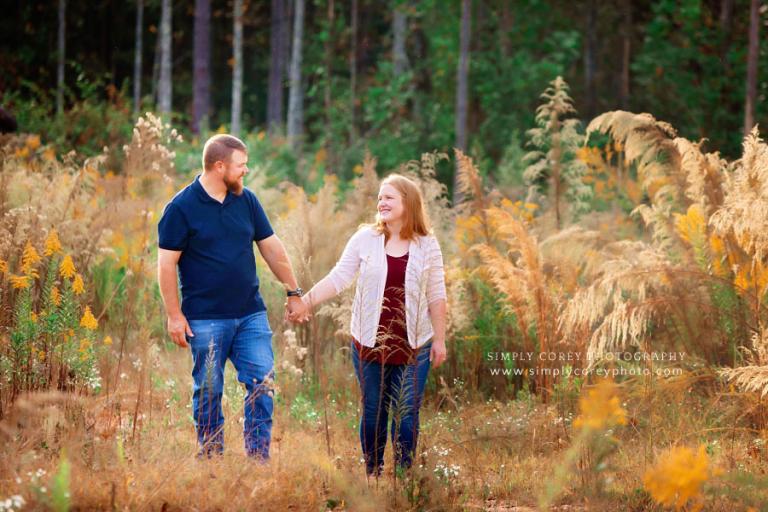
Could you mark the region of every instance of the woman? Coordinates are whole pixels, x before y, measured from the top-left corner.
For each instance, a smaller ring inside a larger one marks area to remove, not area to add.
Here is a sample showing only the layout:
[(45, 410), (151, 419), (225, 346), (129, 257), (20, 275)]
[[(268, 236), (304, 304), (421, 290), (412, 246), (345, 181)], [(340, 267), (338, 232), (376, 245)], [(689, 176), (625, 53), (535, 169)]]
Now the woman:
[(439, 244), (429, 228), (420, 190), (413, 181), (403, 176), (392, 174), (383, 181), (379, 191), (376, 221), (373, 225), (364, 225), (351, 237), (335, 267), (302, 298), (311, 309), (333, 297), (349, 286), (359, 270), (352, 310), (351, 331), (352, 358), (362, 395), (363, 411), (360, 423), (360, 438), (368, 475), (381, 475), (389, 414), (392, 409), (392, 438), (397, 466), (405, 468), (411, 467), (419, 430), (419, 410), (430, 365), (438, 368), (446, 359), (445, 335), (446, 297), (442, 256)]

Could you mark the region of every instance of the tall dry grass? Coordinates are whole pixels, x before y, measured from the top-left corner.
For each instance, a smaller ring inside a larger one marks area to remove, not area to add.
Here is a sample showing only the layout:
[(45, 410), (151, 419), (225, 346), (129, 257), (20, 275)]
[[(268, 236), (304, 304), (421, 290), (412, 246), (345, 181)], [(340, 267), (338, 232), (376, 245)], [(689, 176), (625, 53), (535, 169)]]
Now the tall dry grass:
[[(161, 206), (190, 179), (173, 168), (173, 132), (150, 115), (141, 120), (125, 153), (125, 167), (115, 171), (104, 167), (116, 158), (96, 158), (81, 165), (72, 157), (56, 155), (32, 135), (4, 140), (0, 173), (1, 355), (14, 362), (11, 332), (27, 366), (4, 365), (0, 377), (0, 458), (0, 499), (18, 494), (32, 507), (45, 508), (60, 502), (87, 509), (272, 509), (405, 510), (561, 506), (589, 509), (650, 509), (656, 503), (724, 510), (766, 503), (765, 409), (764, 242), (766, 148), (756, 132), (746, 139), (743, 159), (729, 163), (649, 116), (615, 111), (599, 117), (588, 127), (610, 135), (609, 146), (584, 146), (577, 154), (589, 171), (582, 177), (611, 208), (586, 214), (576, 224), (546, 207), (491, 190), (470, 157), (457, 152), (464, 203), (451, 208), (434, 172), (442, 155), (428, 154), (397, 169), (419, 180), (445, 257), (449, 302), (448, 364), (432, 373), (423, 410), (417, 462), (409, 475), (391, 473), (389, 450), (385, 478), (365, 479), (358, 439), (359, 398), (346, 347), (351, 298), (349, 292), (321, 309), (310, 324), (290, 330), (280, 323), (285, 292), (271, 276), (261, 273), (278, 358), (273, 460), (265, 467), (247, 461), (241, 445), (243, 391), (229, 371), (225, 385), (225, 457), (197, 462), (191, 414), (190, 358), (164, 342), (163, 317), (154, 279), (154, 235)], [(289, 251), (301, 284), (307, 286), (328, 272), (359, 223), (373, 220), (380, 172), (369, 155), (355, 181), (346, 186), (329, 177), (315, 195), (287, 183), (268, 189), (258, 161), (250, 180)], [(591, 376), (541, 374), (538, 370), (563, 366), (535, 357), (547, 352), (584, 354), (571, 368), (679, 370), (679, 374), (619, 377), (613, 385), (598, 386)], [(45, 345), (70, 347), (76, 360), (85, 352), (100, 376), (99, 386), (87, 386), (87, 373), (70, 372), (66, 358), (33, 361), (30, 348)], [(686, 359), (673, 363), (604, 363), (597, 357), (610, 351), (686, 353)], [(533, 360), (514, 363), (527, 372), (519, 376), (492, 375), (488, 352), (532, 352)], [(68, 301), (74, 336), (41, 320), (52, 317), (52, 287)], [(66, 379), (12, 380), (56, 363)], [(59, 271), (67, 254), (82, 282)], [(45, 254), (55, 229), (61, 248)]]

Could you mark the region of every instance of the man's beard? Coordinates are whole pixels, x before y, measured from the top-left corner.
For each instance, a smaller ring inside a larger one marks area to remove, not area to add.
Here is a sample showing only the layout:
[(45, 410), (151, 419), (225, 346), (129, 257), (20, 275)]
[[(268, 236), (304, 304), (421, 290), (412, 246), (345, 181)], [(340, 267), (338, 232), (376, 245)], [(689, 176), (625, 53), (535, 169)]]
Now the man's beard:
[(242, 194), (244, 189), (243, 184), (239, 181), (239, 177), (231, 181), (225, 178), (224, 181), (228, 191), (238, 196)]

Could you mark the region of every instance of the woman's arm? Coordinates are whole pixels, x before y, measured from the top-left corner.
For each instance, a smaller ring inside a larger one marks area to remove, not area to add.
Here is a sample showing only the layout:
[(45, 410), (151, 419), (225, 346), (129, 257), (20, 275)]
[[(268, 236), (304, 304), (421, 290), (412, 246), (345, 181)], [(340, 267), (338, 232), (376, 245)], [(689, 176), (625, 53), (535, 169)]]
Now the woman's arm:
[(433, 338), (430, 359), (432, 366), (437, 368), (444, 362), (447, 356), (446, 344), (446, 335), (447, 294), (445, 285), (444, 268), (442, 253), (437, 239), (433, 236), (430, 254), (430, 271), (427, 281), (426, 292), (429, 314), (433, 329)]
[(447, 351), (445, 343), (446, 335), (446, 310), (447, 308), (445, 299), (439, 299), (430, 303), (428, 307), (431, 321), (433, 328), (433, 333), (432, 346), (430, 356), (430, 361), (433, 367), (437, 368), (444, 362), (447, 357)]
[(337, 295), (352, 283), (356, 274), (359, 269), (360, 260), (359, 253), (359, 244), (361, 231), (357, 231), (349, 240), (340, 258), (332, 270), (326, 276), (313, 286), (311, 290), (302, 297), (302, 300), (312, 308)]
[(333, 283), (328, 276), (326, 276), (312, 287), (312, 289), (303, 296), (302, 299), (309, 307), (311, 309), (325, 301), (337, 295), (338, 293)]
[(434, 301), (442, 299), (447, 299), (444, 270), (444, 266), (442, 254), (439, 243), (435, 237), (431, 238), (431, 246), (429, 250), (429, 275), (427, 276), (426, 293), (427, 302), (430, 306)]

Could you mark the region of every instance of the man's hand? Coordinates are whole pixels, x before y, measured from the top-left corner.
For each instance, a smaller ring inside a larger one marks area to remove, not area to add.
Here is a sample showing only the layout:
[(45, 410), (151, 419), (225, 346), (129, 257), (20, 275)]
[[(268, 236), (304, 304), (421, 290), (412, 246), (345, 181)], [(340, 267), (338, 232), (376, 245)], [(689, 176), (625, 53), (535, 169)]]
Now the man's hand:
[(311, 316), (311, 311), (308, 303), (303, 300), (300, 297), (292, 296), (287, 299), (286, 306), (285, 319), (294, 323), (302, 323), (309, 320)]
[(172, 341), (177, 345), (183, 348), (187, 348), (189, 347), (184, 334), (194, 337), (194, 335), (187, 321), (186, 317), (182, 314), (172, 316), (168, 316), (167, 323), (167, 329)]
[(445, 361), (447, 357), (447, 352), (446, 347), (444, 341), (433, 341), (433, 343), (430, 352), (430, 363), (434, 368), (438, 368)]

